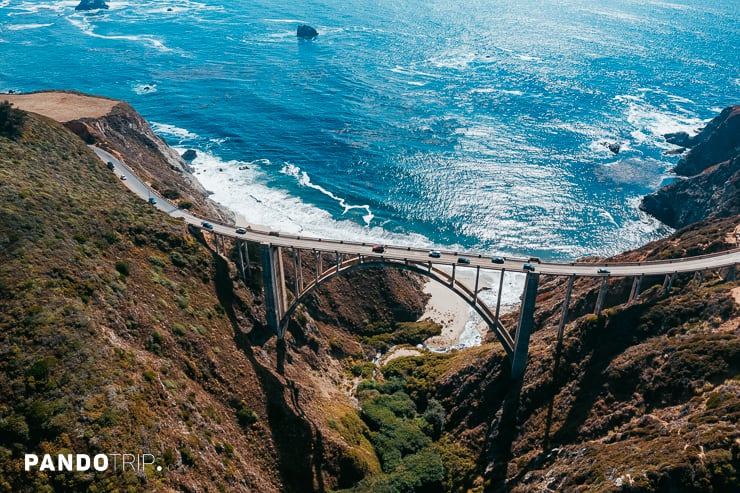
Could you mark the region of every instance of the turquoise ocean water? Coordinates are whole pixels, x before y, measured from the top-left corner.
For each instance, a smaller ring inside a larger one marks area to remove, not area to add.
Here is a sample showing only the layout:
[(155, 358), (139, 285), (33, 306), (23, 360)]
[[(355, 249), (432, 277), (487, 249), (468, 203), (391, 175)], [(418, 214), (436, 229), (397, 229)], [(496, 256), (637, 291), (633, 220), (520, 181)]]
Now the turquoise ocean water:
[[(197, 149), (196, 174), (217, 200), (245, 215), (250, 221), (280, 230), (338, 238), (468, 249), (489, 254), (534, 254), (559, 261), (589, 254), (613, 254), (670, 233), (666, 227), (637, 211), (639, 198), (672, 179), (669, 171), (677, 158), (664, 156), (663, 132), (682, 130), (693, 132), (726, 105), (740, 103), (740, 1), (522, 0), (291, 1), (111, 1), (109, 10), (91, 14), (74, 12), (75, 1), (0, 1), (0, 91), (72, 89), (129, 101), (172, 146)], [(314, 42), (298, 41), (294, 32), (300, 23), (312, 24), (321, 33)], [(619, 142), (621, 152), (615, 156), (602, 143)]]

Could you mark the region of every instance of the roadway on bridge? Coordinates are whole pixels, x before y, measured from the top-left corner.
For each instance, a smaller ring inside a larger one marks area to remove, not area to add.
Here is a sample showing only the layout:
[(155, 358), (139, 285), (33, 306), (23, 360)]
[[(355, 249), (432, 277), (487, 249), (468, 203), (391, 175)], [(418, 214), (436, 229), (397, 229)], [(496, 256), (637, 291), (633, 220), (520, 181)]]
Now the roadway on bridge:
[[(119, 178), (125, 176), (124, 184), (144, 200), (156, 197), (154, 206), (173, 217), (180, 218), (190, 225), (222, 235), (244, 240), (278, 246), (351, 255), (364, 255), (398, 261), (405, 261), (429, 264), (476, 268), (494, 271), (526, 272), (523, 267), (526, 262), (533, 265), (537, 273), (566, 276), (572, 275), (598, 277), (610, 276), (617, 277), (648, 275), (665, 275), (674, 273), (695, 272), (733, 266), (740, 263), (740, 249), (709, 255), (686, 258), (636, 263), (592, 263), (530, 262), (528, 258), (505, 257), (502, 264), (492, 263), (490, 256), (461, 252), (440, 251), (440, 258), (429, 258), (429, 250), (402, 246), (386, 245), (383, 254), (372, 253), (372, 244), (289, 235), (275, 231), (261, 230), (250, 224), (224, 225), (200, 217), (178, 208), (142, 182), (130, 169), (109, 153), (96, 147), (91, 146), (102, 161), (113, 163), (115, 172)], [(469, 264), (458, 264), (459, 257), (469, 259)], [(238, 234), (235, 230), (239, 227), (246, 228), (246, 233)], [(211, 223), (212, 228), (205, 228), (203, 222)], [(609, 272), (598, 273), (599, 269), (605, 269)]]

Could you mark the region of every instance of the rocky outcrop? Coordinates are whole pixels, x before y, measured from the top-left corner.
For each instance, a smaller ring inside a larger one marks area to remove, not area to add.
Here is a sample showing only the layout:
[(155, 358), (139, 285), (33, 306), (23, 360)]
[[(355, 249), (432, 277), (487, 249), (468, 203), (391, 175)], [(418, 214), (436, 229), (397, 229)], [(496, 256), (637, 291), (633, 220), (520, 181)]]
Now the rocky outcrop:
[(183, 153), (182, 158), (187, 161), (191, 162), (197, 157), (197, 153), (196, 151), (192, 149), (188, 149)]
[(690, 147), (689, 151), (679, 162), (674, 170), (677, 175), (689, 177), (670, 184), (658, 191), (645, 197), (639, 207), (672, 227), (681, 228), (701, 219), (727, 217), (740, 213), (738, 186), (740, 179), (740, 106), (736, 105), (725, 109), (695, 136), (691, 137), (684, 133), (666, 134), (667, 142), (684, 147)]
[(691, 147), (689, 153), (681, 159), (674, 170), (678, 175), (687, 176), (693, 176), (718, 163), (726, 161), (740, 154), (740, 105), (729, 107), (723, 110), (720, 115), (715, 118), (696, 136), (690, 139), (683, 147)]
[(300, 25), (297, 29), (297, 37), (303, 39), (313, 39), (319, 35), (318, 31), (314, 28), (308, 25)]
[(109, 7), (104, 0), (82, 0), (75, 8), (75, 10), (80, 11), (85, 11), (103, 9), (108, 9)]
[(710, 219), (740, 214), (740, 155), (733, 159), (719, 164), (692, 178), (679, 180), (644, 198), (641, 207), (664, 223), (676, 228), (680, 228), (706, 218)]

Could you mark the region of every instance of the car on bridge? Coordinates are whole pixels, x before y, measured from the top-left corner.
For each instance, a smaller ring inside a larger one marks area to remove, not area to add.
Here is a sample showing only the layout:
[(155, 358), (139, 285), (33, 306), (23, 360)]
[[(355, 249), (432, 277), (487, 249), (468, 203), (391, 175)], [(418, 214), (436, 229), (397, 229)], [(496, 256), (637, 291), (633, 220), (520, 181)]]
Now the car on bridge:
[(468, 258), (464, 257), (460, 257), (457, 259), (457, 263), (462, 264), (470, 264), (470, 260)]
[(213, 225), (210, 223), (205, 221), (201, 223), (203, 228), (211, 230), (213, 230)]
[(385, 251), (385, 246), (383, 245), (375, 244), (377, 245), (373, 245), (371, 250), (375, 253), (384, 253)]
[(538, 257), (536, 257), (532, 256), (534, 257), (529, 257), (528, 262), (529, 263), (541, 263), (541, 259)]
[(535, 271), (535, 266), (530, 263), (525, 263), (524, 265), (523, 263), (522, 269), (526, 271), (533, 272)]
[(248, 231), (244, 228), (240, 228), (242, 227), (238, 228), (234, 231), (238, 234), (244, 234)]
[(429, 250), (428, 256), (434, 258), (439, 258), (441, 257), (441, 253), (440, 252), (435, 250), (431, 250), (430, 252)]
[(599, 268), (597, 271), (598, 274), (610, 274), (610, 270), (609, 270), (605, 268)]
[(493, 257), (492, 259), (491, 257), (491, 262), (497, 264), (504, 264), (504, 259), (500, 257)]

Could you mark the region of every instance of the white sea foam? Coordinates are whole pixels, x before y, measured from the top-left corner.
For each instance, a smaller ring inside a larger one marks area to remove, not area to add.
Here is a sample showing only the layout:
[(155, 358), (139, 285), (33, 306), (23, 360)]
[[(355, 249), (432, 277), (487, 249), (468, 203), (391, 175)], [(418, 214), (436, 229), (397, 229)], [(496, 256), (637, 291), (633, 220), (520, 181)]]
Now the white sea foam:
[(52, 23), (45, 24), (29, 24), (7, 25), (6, 28), (8, 30), (14, 31), (23, 30), (28, 30), (37, 29), (45, 27), (52, 26)]
[(155, 133), (177, 138), (181, 144), (185, 141), (197, 139), (199, 135), (188, 130), (173, 125), (155, 122), (150, 122), (151, 127)]
[(132, 89), (136, 94), (140, 95), (157, 92), (157, 84), (136, 84)]
[[(272, 165), (268, 160), (242, 161), (223, 161), (213, 154), (206, 151), (198, 150), (198, 155), (192, 163), (197, 178), (207, 190), (212, 192), (211, 198), (244, 217), (249, 223), (288, 233), (315, 236), (324, 238), (406, 245), (424, 248), (440, 248), (424, 236), (416, 234), (405, 235), (386, 231), (380, 226), (363, 226), (352, 220), (335, 220), (329, 212), (307, 203), (286, 191), (268, 186), (268, 177), (263, 168)], [(296, 178), (305, 180), (299, 170)], [(351, 208), (363, 208), (367, 206), (349, 206)], [(181, 153), (186, 149), (176, 147)]]
[(313, 184), (308, 174), (295, 165), (286, 162), (280, 172), (296, 179), (301, 186), (311, 188), (320, 192), (338, 203), (344, 210), (343, 214), (345, 214), (349, 211), (355, 209), (364, 209), (367, 213), (362, 217), (368, 227), (374, 216), (369, 206), (370, 205), (351, 205), (347, 204), (344, 198), (338, 197), (336, 195), (319, 185)]
[[(624, 95), (618, 96), (614, 99), (625, 106), (626, 119), (634, 128), (631, 132), (632, 139), (639, 144), (650, 144), (662, 148), (672, 148), (670, 144), (666, 143), (663, 136), (668, 133), (683, 131), (693, 135), (696, 130), (705, 124), (702, 120), (683, 108), (674, 103), (673, 108), (669, 108), (665, 105), (657, 105), (648, 101), (646, 96), (647, 92), (659, 92), (648, 89), (641, 89), (639, 95)], [(669, 99), (678, 97), (666, 94), (660, 94), (661, 99), (665, 98)]]
[(102, 35), (95, 32), (93, 27), (86, 16), (75, 16), (66, 17), (68, 21), (86, 35), (100, 39), (115, 40), (125, 40), (147, 44), (156, 49), (162, 52), (169, 52), (173, 50), (165, 46), (163, 42), (151, 35)]

